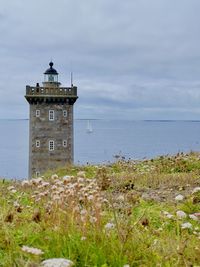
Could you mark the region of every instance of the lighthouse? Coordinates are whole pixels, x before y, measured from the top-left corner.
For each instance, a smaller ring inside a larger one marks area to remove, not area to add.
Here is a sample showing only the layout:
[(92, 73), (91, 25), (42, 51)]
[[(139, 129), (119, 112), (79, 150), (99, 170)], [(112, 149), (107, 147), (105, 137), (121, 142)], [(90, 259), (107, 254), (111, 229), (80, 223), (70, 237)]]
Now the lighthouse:
[(58, 79), (58, 72), (53, 66), (53, 62), (49, 62), (49, 68), (44, 73), (44, 80), (41, 87), (39, 83), (34, 86), (26, 85), (26, 93), (25, 97), (28, 102), (30, 107), (29, 120), (29, 178), (40, 176), (49, 170), (54, 170), (67, 164), (72, 164), (74, 157), (73, 153), (74, 147), (73, 126), (74, 122), (73, 115), (73, 106), (77, 99), (77, 87), (72, 85), (69, 87), (62, 87)]

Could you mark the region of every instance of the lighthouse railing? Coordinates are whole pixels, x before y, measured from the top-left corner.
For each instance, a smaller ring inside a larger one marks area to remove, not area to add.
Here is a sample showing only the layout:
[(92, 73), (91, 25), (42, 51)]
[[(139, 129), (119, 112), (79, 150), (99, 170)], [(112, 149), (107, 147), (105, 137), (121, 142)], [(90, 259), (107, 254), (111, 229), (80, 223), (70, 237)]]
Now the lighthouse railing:
[(77, 87), (73, 86), (74, 87), (60, 87), (56, 88), (50, 87), (38, 87), (26, 86), (26, 95), (35, 96), (54, 96), (58, 95), (59, 96), (77, 96)]

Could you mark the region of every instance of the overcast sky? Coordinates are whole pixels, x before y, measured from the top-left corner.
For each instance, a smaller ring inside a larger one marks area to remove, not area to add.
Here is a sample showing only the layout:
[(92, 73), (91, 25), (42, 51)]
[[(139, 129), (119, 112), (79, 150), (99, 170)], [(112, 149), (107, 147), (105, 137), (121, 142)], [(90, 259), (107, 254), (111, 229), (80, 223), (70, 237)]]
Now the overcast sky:
[(70, 70), (74, 71), (74, 84), (78, 86), (78, 92), (79, 98), (75, 105), (75, 118), (81, 118), (144, 119), (200, 119), (200, 0), (94, 0), (47, 0), (22, 0), (8, 1), (0, 0), (0, 118), (28, 118), (28, 104), (24, 97), (26, 84), (33, 85), (37, 82), (43, 82), (43, 73), (47, 68), (51, 57), (59, 74), (59, 79), (63, 86), (70, 86)]

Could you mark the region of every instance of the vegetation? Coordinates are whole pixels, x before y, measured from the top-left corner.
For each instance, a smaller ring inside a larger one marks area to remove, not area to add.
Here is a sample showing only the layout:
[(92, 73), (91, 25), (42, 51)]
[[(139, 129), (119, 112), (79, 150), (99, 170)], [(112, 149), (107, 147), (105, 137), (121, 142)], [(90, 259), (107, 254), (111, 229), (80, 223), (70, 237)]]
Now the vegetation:
[(1, 207), (0, 220), (0, 267), (24, 266), (31, 267), (38, 267), (43, 260), (51, 258), (64, 258), (72, 260), (75, 266), (121, 267), (126, 266), (200, 266), (200, 218), (200, 155), (196, 153), (184, 154), (180, 153), (175, 156), (160, 157), (152, 160), (136, 161), (129, 161), (119, 158), (113, 164), (102, 166), (79, 166), (67, 167), (48, 174), (43, 177), (26, 181), (14, 181), (0, 180), (0, 203)]

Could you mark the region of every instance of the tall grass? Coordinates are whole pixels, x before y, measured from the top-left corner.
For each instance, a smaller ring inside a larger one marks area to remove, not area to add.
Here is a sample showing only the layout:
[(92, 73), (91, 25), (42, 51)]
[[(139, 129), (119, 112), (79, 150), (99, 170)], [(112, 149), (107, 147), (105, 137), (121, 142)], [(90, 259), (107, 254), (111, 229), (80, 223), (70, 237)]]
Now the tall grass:
[[(20, 266), (39, 267), (42, 260), (55, 257), (67, 258), (73, 261), (76, 266), (96, 266), (100, 267), (117, 266), (121, 267), (125, 265), (134, 266), (200, 266), (200, 236), (199, 221), (190, 219), (188, 215), (199, 212), (200, 206), (197, 195), (192, 194), (193, 187), (199, 186), (199, 170), (200, 166), (198, 154), (192, 153), (188, 155), (182, 154), (171, 157), (162, 157), (151, 160), (139, 162), (120, 160), (109, 166), (85, 166), (67, 167), (56, 171), (56, 175), (49, 173), (44, 177), (21, 182), (11, 181), (9, 182), (2, 180), (0, 184), (0, 203), (1, 207), (0, 220), (0, 266), (5, 267)], [(23, 246), (27, 246), (39, 249), (44, 253), (38, 256), (22, 250)], [(176, 217), (176, 210), (181, 210), (187, 212), (187, 217), (182, 219)], [(184, 200), (179, 203), (174, 200), (175, 196), (180, 193), (184, 195)], [(190, 222), (192, 227), (185, 229), (181, 227), (184, 222)]]

